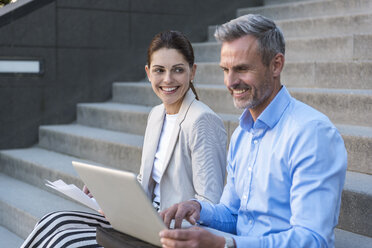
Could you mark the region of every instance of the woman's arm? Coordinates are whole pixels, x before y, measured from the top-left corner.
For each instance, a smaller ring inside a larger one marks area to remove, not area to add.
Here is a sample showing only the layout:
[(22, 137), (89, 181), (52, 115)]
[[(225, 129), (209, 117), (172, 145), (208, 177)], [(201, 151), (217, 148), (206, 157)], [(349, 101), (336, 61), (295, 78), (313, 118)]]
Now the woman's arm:
[(218, 203), (220, 199), (223, 190), (225, 177), (226, 165), (226, 149), (227, 135), (221, 119), (217, 115), (210, 113), (203, 113), (194, 123), (192, 129), (190, 140), (190, 145), (194, 187), (196, 192), (195, 198), (199, 200), (205, 200), (214, 203)]

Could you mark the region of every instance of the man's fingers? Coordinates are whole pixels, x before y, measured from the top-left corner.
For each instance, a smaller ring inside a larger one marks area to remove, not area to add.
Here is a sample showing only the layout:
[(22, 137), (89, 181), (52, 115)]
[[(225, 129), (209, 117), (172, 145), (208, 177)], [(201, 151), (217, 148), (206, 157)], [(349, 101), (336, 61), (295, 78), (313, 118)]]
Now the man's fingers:
[(162, 213), (163, 216), (162, 216), (164, 223), (168, 229), (170, 226), (171, 220), (173, 219), (177, 211), (178, 205), (176, 204), (174, 205), (165, 211), (163, 212)]
[(181, 208), (178, 208), (178, 209), (175, 215), (175, 222), (174, 229), (178, 229), (181, 228), (182, 224), (182, 221), (185, 217), (185, 210)]
[(177, 204), (175, 204), (169, 208), (161, 212), (160, 215), (164, 222), (169, 229), (172, 219), (175, 219), (175, 223), (174, 228), (181, 228), (183, 219), (187, 219), (190, 223), (194, 225), (199, 218), (200, 210), (200, 205), (198, 202), (192, 201), (186, 201), (188, 202), (184, 202)]
[(193, 247), (189, 245), (190, 241), (183, 241), (175, 240), (171, 239), (161, 238), (162, 247), (165, 248), (188, 248)]
[[(175, 218), (175, 228), (181, 228), (183, 219), (189, 220), (190, 219), (190, 215), (191, 217), (195, 211), (193, 207), (193, 206), (188, 203), (184, 203), (186, 204), (180, 204), (176, 213)], [(195, 220), (194, 223), (191, 223), (191, 221), (188, 221), (192, 224), (195, 224)]]
[(162, 238), (180, 240), (186, 240), (190, 239), (191, 235), (194, 230), (190, 228), (191, 229), (182, 229), (166, 230), (162, 230), (159, 234), (160, 237)]
[(161, 238), (160, 240), (164, 248), (170, 247), (174, 248), (193, 247), (199, 247), (200, 236), (200, 232), (202, 229), (198, 227), (191, 227), (193, 228), (186, 229), (164, 230), (159, 233), (159, 234)]
[(191, 215), (187, 217), (187, 220), (193, 225), (195, 225), (197, 221), (198, 219), (199, 221), (200, 215), (198, 211), (193, 211)]

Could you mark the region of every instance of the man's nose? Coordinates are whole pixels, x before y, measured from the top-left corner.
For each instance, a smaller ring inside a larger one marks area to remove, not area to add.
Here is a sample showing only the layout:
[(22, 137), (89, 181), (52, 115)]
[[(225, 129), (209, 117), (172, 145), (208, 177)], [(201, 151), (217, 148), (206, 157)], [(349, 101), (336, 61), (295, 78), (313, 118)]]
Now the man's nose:
[(230, 88), (239, 83), (238, 76), (237, 78), (236, 73), (229, 71), (224, 74), (224, 81), (226, 86)]

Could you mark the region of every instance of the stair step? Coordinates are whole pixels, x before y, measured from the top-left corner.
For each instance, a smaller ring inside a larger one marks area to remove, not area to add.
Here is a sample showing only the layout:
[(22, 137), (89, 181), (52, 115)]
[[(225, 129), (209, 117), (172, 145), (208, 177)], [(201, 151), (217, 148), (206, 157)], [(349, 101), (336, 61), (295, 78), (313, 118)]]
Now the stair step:
[(128, 104), (123, 104), (112, 102), (106, 102), (104, 103), (88, 103), (78, 104), (77, 111), (77, 120), (78, 124), (85, 125), (93, 127), (102, 128), (115, 131), (144, 135), (146, 126), (147, 118), (150, 111), (152, 107), (138, 105)]
[(367, 236), (372, 237), (372, 207), (372, 175), (364, 174), (353, 172), (348, 172), (346, 176), (345, 184), (344, 189), (342, 196), (342, 200), (339, 221), (338, 228), (358, 234)]
[(22, 244), (24, 240), (22, 239), (18, 236), (4, 227), (2, 226), (0, 226), (0, 247), (7, 248), (19, 248)]
[(372, 16), (371, 12), (369, 13), (351, 14), (326, 17), (317, 17), (311, 18), (297, 19), (281, 20), (276, 22), (283, 32), (286, 39), (293, 37), (313, 37), (332, 36), (348, 34), (372, 33)]
[(43, 148), (80, 158), (91, 160), (109, 166), (120, 169), (138, 173), (140, 164), (141, 154), (141, 150), (143, 143), (143, 136), (106, 130), (84, 126), (76, 124), (66, 125), (41, 126), (39, 130), (39, 145)]
[[(324, 113), (335, 123), (346, 124), (352, 124), (364, 126), (372, 126), (372, 90), (335, 89), (294, 88), (289, 88), (289, 90), (294, 97), (306, 103)], [(241, 110), (236, 109), (233, 104), (230, 94), (224, 85), (200, 85), (196, 86), (198, 94), (201, 100), (209, 106), (216, 112), (221, 113), (240, 114)], [(150, 106), (154, 101), (158, 100), (155, 94), (150, 94), (151, 89), (150, 85), (143, 83), (116, 83), (114, 86), (114, 101), (123, 103), (140, 104)], [(141, 92), (149, 97), (141, 101), (131, 102), (131, 96), (136, 92)]]
[[(372, 34), (372, 26), (370, 25), (372, 22), (372, 11), (369, 9), (367, 13), (362, 13), (346, 14), (331, 16), (312, 17), (296, 19), (279, 20), (275, 23), (279, 26), (283, 33), (286, 41), (292, 38), (307, 38), (318, 37), (341, 36), (347, 34), (351, 35), (354, 34)], [(208, 27), (208, 40), (211, 42), (215, 42), (214, 33), (216, 28), (215, 24)], [(367, 49), (369, 45), (361, 43), (359, 46), (365, 45), (364, 48)], [(367, 55), (370, 56), (371, 52), (367, 51)], [(363, 53), (359, 54), (363, 56)]]
[(365, 236), (360, 235), (350, 232), (335, 228), (335, 248), (349, 248), (353, 247), (364, 248), (370, 248), (372, 243), (372, 238)]
[(345, 146), (348, 152), (348, 170), (356, 172), (363, 173), (372, 174), (372, 138), (372, 127), (353, 126), (337, 124), (336, 126), (342, 135), (345, 143)]
[(310, 0), (279, 0), (281, 1), (275, 0), (263, 0), (265, 6), (266, 5), (280, 5), (286, 3), (290, 3), (301, 2), (312, 1)]
[(289, 88), (292, 96), (301, 101), (306, 103), (311, 106), (324, 113), (335, 123), (366, 126), (372, 126), (372, 90), (334, 89), (296, 88)]
[[(83, 184), (72, 165), (72, 161), (88, 162), (92, 164), (100, 165), (100, 164), (90, 161), (83, 160), (78, 158), (47, 150), (46, 150), (36, 146), (22, 149), (0, 150), (0, 172), (8, 175), (12, 177), (23, 181), (27, 183), (41, 188), (45, 187), (45, 180), (53, 181), (61, 179), (68, 184), (74, 184), (80, 188), (82, 188)], [(51, 192), (55, 192), (53, 189), (47, 188)]]
[(23, 239), (25, 239), (39, 219), (46, 214), (54, 211), (67, 210), (87, 211), (92, 212), (93, 211), (77, 203), (70, 201), (39, 188), (10, 177), (4, 174), (0, 173), (0, 210), (1, 208), (0, 215), (1, 224)]
[[(286, 62), (283, 72), (281, 75), (281, 81), (288, 87), (326, 88), (362, 89), (372, 89), (372, 61), (354, 61), (342, 62), (335, 61), (331, 62)], [(218, 63), (214, 62), (199, 62), (195, 78), (196, 86), (199, 84), (223, 84), (223, 72)]]
[(303, 2), (291, 3), (276, 5), (268, 5), (259, 7), (255, 7), (238, 9), (237, 16), (241, 16), (247, 14), (260, 14), (275, 20), (279, 20), (291, 18), (320, 17), (332, 15), (348, 14), (355, 13), (362, 13), (372, 9), (372, 0), (339, 0), (335, 1), (333, 0), (313, 0)]
[[(327, 35), (327, 37), (318, 37), (314, 38), (314, 34), (309, 37), (297, 37), (293, 38), (287, 37), (284, 32), (284, 36), (286, 41), (286, 61), (290, 62), (297, 61), (303, 62), (304, 61), (330, 61), (334, 60), (341, 61), (366, 60), (372, 60), (372, 53), (369, 48), (372, 44), (372, 34), (364, 34), (346, 35), (342, 32), (340, 35), (330, 36), (331, 34)], [(193, 43), (195, 54), (195, 60), (198, 62), (220, 62), (220, 57), (221, 43), (215, 42), (205, 42), (203, 43)], [(372, 22), (372, 14), (371, 16), (371, 24)], [(370, 30), (372, 33), (372, 28)]]

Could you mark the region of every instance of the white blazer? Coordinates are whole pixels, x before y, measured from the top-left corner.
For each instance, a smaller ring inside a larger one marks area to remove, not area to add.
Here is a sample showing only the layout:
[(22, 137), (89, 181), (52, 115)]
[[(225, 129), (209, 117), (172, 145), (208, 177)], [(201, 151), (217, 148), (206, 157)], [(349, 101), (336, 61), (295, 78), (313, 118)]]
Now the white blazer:
[[(194, 198), (209, 201), (213, 203), (218, 203), (223, 190), (224, 184), (226, 165), (226, 149), (227, 135), (222, 121), (219, 116), (215, 113), (206, 105), (195, 99), (195, 96), (190, 89), (185, 96), (179, 112), (165, 158), (165, 169), (160, 181), (160, 210), (165, 209), (176, 203)], [(148, 118), (143, 147), (140, 172), (138, 178), (152, 202), (154, 196), (153, 193), (155, 182), (152, 178), (152, 171), (156, 152), (165, 116), (165, 109), (163, 103), (152, 109)]]

